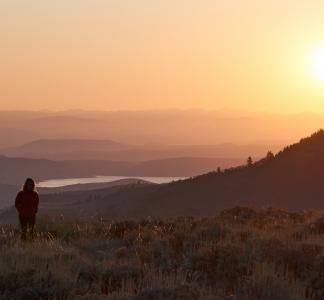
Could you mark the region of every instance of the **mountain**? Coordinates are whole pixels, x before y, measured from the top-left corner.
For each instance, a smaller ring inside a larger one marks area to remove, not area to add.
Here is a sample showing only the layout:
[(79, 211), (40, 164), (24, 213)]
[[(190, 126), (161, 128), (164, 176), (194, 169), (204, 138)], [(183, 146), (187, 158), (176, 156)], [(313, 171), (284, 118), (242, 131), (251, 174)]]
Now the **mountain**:
[(213, 145), (130, 145), (123, 144), (108, 140), (57, 139), (56, 139), (51, 140), (38, 140), (15, 147), (0, 149), (0, 153), (7, 156), (12, 157), (38, 158), (54, 160), (104, 160), (140, 162), (147, 161), (154, 161), (162, 159), (177, 158), (181, 159), (186, 158), (202, 159), (207, 158), (215, 158), (219, 159), (219, 163), (222, 168), (237, 165), (243, 161), (250, 155), (261, 158), (269, 150), (275, 151), (280, 150), (279, 145), (255, 144), (239, 145), (228, 143)]
[[(134, 186), (130, 189), (107, 190), (98, 192), (93, 191), (89, 194), (75, 196), (76, 213), (84, 216), (103, 215), (111, 217), (131, 217), (158, 216), (193, 215), (203, 216), (212, 215), (224, 209), (240, 205), (258, 207), (271, 206), (293, 210), (316, 209), (324, 209), (324, 131), (320, 130), (309, 137), (303, 139), (298, 143), (288, 146), (275, 155), (270, 153), (264, 158), (254, 163), (224, 170), (220, 172), (213, 172), (185, 180), (163, 185), (149, 186)], [(63, 199), (70, 199), (68, 194), (53, 197), (44, 199), (44, 201), (56, 203)], [(65, 205), (59, 208), (60, 212), (65, 212)], [(69, 205), (69, 212), (74, 211), (73, 206)]]
[(75, 158), (74, 154), (78, 153), (105, 152), (127, 150), (129, 146), (110, 140), (103, 140), (81, 139), (40, 139), (21, 145), (21, 146), (3, 149), (0, 151), (4, 154), (16, 157), (41, 158), (47, 158), (54, 155), (58, 156), (70, 155)]
[(143, 162), (110, 161), (104, 160), (79, 160), (55, 161), (44, 159), (16, 158), (12, 157), (0, 156), (0, 183), (19, 185), (28, 177), (32, 177), (38, 181), (42, 181), (51, 179), (70, 178), (91, 177), (99, 175), (106, 176), (121, 176), (132, 177), (137, 176), (141, 177), (154, 176), (188, 177), (204, 173), (215, 169), (218, 167), (224, 168), (225, 167), (239, 165), (244, 159), (203, 158), (174, 158)]
[(42, 200), (42, 212), (46, 214), (63, 214), (82, 217), (104, 216), (113, 218), (128, 217), (163, 216), (174, 216), (185, 215), (208, 216), (213, 215), (222, 210), (236, 206), (269, 207), (269, 206), (294, 210), (324, 209), (324, 130), (319, 131), (295, 144), (288, 146), (274, 156), (271, 152), (264, 158), (248, 165), (244, 165), (218, 172), (212, 172), (185, 180), (162, 185), (133, 185), (125, 187), (117, 187), (92, 191), (67, 193), (52, 195), (43, 195)]
[[(84, 111), (16, 111), (11, 112), (0, 111), (0, 147), (5, 148), (18, 146), (38, 139), (90, 139), (99, 140), (112, 139), (128, 145), (150, 145), (154, 144), (165, 145), (212, 145), (233, 142), (237, 144), (261, 144), (270, 145), (287, 143), (307, 134), (322, 126), (324, 119), (324, 115), (308, 114), (297, 114), (285, 115), (261, 113), (252, 113), (244, 111), (219, 110), (215, 111), (197, 110), (151, 110), (149, 111), (112, 111), (108, 112)], [(162, 157), (152, 157), (147, 159), (157, 159)], [(197, 156), (191, 154), (180, 156)], [(251, 152), (250, 155), (258, 156)]]
[(0, 184), (0, 209), (4, 207), (11, 206), (19, 189), (19, 186), (10, 185), (4, 184)]
[(154, 183), (140, 179), (130, 178), (126, 178), (128, 179), (123, 179), (117, 180), (110, 182), (97, 183), (79, 184), (75, 184), (64, 186), (59, 187), (43, 188), (39, 188), (37, 189), (39, 193), (43, 195), (48, 194), (64, 193), (69, 192), (80, 192), (93, 191), (107, 189), (112, 187), (130, 185), (140, 185), (138, 184), (146, 185), (150, 185), (150, 184), (154, 185)]
[(147, 215), (211, 215), (223, 209), (239, 205), (247, 205), (259, 207), (264, 206), (271, 206), (293, 210), (310, 209), (324, 209), (324, 131), (320, 130), (307, 138), (303, 138), (300, 142), (287, 147), (274, 156), (270, 154), (266, 157), (252, 164), (229, 169), (219, 173), (214, 172), (165, 186), (139, 203), (134, 209), (134, 213), (137, 214), (144, 210)]
[[(123, 179), (105, 183), (100, 183), (78, 184), (70, 185), (61, 187), (45, 188), (38, 188), (37, 191), (41, 195), (42, 201), (42, 207), (43, 205), (43, 198), (46, 199), (46, 195), (51, 195), (59, 197), (61, 199), (57, 202), (62, 204), (62, 199), (67, 198), (66, 202), (68, 203), (70, 199), (70, 195), (74, 193), (80, 197), (91, 195), (95, 192), (97, 195), (98, 191), (110, 191), (110, 188), (121, 188), (127, 186), (143, 186), (156, 185), (152, 183), (144, 180), (131, 178), (127, 179)], [(16, 196), (21, 187), (13, 185), (0, 184), (0, 210), (5, 209), (13, 205)]]
[[(97, 175), (116, 176), (133, 177), (166, 176), (185, 177), (203, 173), (217, 168), (218, 166), (223, 167), (231, 165), (238, 165), (241, 160), (205, 158), (188, 158), (170, 159), (151, 161), (138, 163), (130, 162), (104, 161), (93, 160), (54, 161), (43, 159), (10, 158), (4, 156), (0, 156), (0, 164), (1, 168), (0, 173), (0, 186), (0, 208), (12, 203), (12, 199), (14, 195), (27, 177), (33, 177), (37, 182), (52, 179), (69, 178), (92, 177)], [(117, 184), (115, 183), (82, 184), (53, 189), (41, 189), (42, 193), (50, 193), (57, 192), (90, 190), (107, 188)], [(120, 184), (132, 184), (135, 182), (144, 182), (143, 180), (133, 179), (120, 180)], [(7, 191), (10, 186), (10, 193)]]
[(35, 180), (40, 181), (57, 178), (88, 177), (98, 175), (125, 175), (132, 164), (127, 162), (105, 161), (54, 161), (43, 159), (13, 158), (2, 156), (0, 156), (0, 164), (1, 168), (0, 175), (0, 182), (8, 184), (21, 185), (24, 180), (28, 177), (33, 177)]
[[(95, 217), (102, 214), (107, 215), (109, 211), (113, 212), (121, 210), (126, 211), (132, 208), (131, 201), (139, 201), (144, 194), (157, 190), (158, 185), (142, 181), (136, 181), (111, 183), (110, 187), (103, 187), (96, 190), (89, 189), (82, 187), (80, 191), (75, 191), (73, 186), (68, 187), (69, 191), (65, 191), (59, 188), (41, 190), (40, 197), (39, 214), (57, 216), (88, 218)], [(14, 197), (19, 189), (16, 188), (15, 193), (10, 200), (11, 201), (7, 207), (0, 207), (0, 224), (13, 224), (17, 223), (17, 213), (13, 205)], [(131, 211), (129, 211), (129, 215), (131, 215)]]
[(163, 176), (188, 177), (197, 175), (212, 171), (218, 168), (218, 167), (225, 168), (237, 166), (243, 163), (244, 159), (234, 158), (231, 159), (227, 158), (210, 158), (188, 157), (180, 157), (178, 158), (172, 158), (155, 160), (145, 161), (137, 164), (130, 168), (129, 173), (133, 176), (141, 176), (141, 174), (145, 174), (145, 176)]

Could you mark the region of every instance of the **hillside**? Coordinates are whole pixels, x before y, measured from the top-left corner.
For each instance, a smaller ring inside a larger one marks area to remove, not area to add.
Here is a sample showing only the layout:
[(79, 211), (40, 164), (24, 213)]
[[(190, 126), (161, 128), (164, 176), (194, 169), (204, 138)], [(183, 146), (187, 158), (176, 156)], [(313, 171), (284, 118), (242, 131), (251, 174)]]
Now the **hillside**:
[[(61, 210), (63, 208), (62, 203), (64, 203), (62, 200), (66, 199), (65, 203), (67, 203), (70, 205), (74, 203), (71, 200), (71, 195), (75, 194), (79, 201), (83, 197), (88, 197), (92, 195), (95, 190), (96, 195), (100, 191), (106, 191), (110, 194), (111, 188), (115, 188), (116, 190), (119, 188), (124, 188), (128, 186), (140, 185), (143, 186), (154, 185), (156, 184), (140, 179), (129, 178), (127, 179), (122, 179), (109, 182), (98, 183), (80, 184), (74, 184), (66, 186), (58, 187), (54, 187), (48, 188), (38, 187), (37, 190), (42, 200), (40, 207), (41, 213), (47, 211), (46, 202), (46, 195), (51, 195), (51, 197), (57, 197), (60, 199), (58, 201), (60, 209), (61, 213), (63, 213)], [(6, 214), (11, 211), (7, 209), (12, 207), (14, 203), (16, 195), (21, 188), (21, 186), (8, 185), (4, 184), (0, 184), (0, 211), (3, 210), (5, 215)], [(8, 216), (9, 219), (16, 219), (16, 212), (14, 211), (13, 215)], [(2, 222), (1, 217), (0, 222)], [(2, 215), (0, 212), (0, 216)]]
[[(75, 211), (77, 216), (80, 211), (84, 211), (83, 215), (102, 215), (111, 217), (126, 216), (131, 217), (158, 216), (197, 215), (213, 215), (221, 210), (239, 205), (246, 205), (258, 207), (271, 206), (293, 210), (314, 209), (324, 209), (323, 197), (324, 175), (324, 131), (321, 130), (293, 145), (287, 147), (274, 156), (270, 155), (263, 159), (256, 162), (251, 165), (228, 169), (220, 172), (213, 172), (185, 180), (168, 184), (151, 187), (135, 187), (131, 190), (120, 189), (114, 192), (110, 191), (97, 197), (97, 191), (91, 191), (91, 198), (84, 195), (79, 199), (88, 199), (82, 204), (78, 203)], [(58, 203), (62, 199), (66, 199), (70, 196), (64, 194), (50, 198), (45, 198), (44, 201), (52, 201)], [(66, 208), (62, 205), (59, 212), (64, 212)], [(68, 211), (74, 211), (70, 205)]]
[(108, 189), (112, 187), (129, 185), (140, 184), (147, 185), (151, 184), (153, 185), (154, 183), (139, 179), (132, 178), (128, 178), (126, 179), (122, 179), (116, 180), (109, 182), (95, 183), (91, 183), (73, 184), (64, 186), (56, 187), (38, 187), (37, 190), (40, 194), (44, 195), (45, 194), (52, 194), (70, 192), (80, 192), (100, 190), (104, 189)]
[(220, 210), (238, 205), (250, 205), (259, 207), (266, 206), (272, 206), (295, 210), (324, 208), (324, 131), (320, 130), (308, 138), (304, 138), (300, 142), (287, 147), (274, 156), (270, 155), (249, 166), (243, 166), (226, 170), (220, 173), (214, 172), (176, 183), (165, 186), (142, 202), (135, 210), (139, 211), (145, 210), (148, 215), (176, 215), (180, 214), (211, 215)]
[(134, 176), (141, 176), (141, 174), (145, 174), (145, 176), (170, 176), (171, 173), (172, 176), (179, 177), (192, 176), (206, 173), (216, 169), (219, 167), (224, 168), (232, 167), (237, 166), (242, 164), (243, 160), (242, 158), (233, 159), (227, 158), (215, 158), (193, 157), (179, 157), (177, 158), (169, 158), (156, 160), (152, 160), (141, 162), (136, 164), (130, 168), (128, 173)]
[(324, 205), (324, 172), (324, 131), (320, 130), (308, 138), (304, 138), (300, 142), (287, 147), (274, 156), (270, 155), (248, 166), (246, 165), (217, 172), (212, 172), (207, 174), (168, 184), (147, 186), (143, 185), (135, 185), (125, 188), (118, 188), (95, 190), (83, 192), (65, 193), (43, 196), (41, 212), (45, 214), (51, 214), (55, 215), (64, 214), (81, 217), (101, 216), (114, 217), (176, 216), (183, 215), (210, 216), (224, 209), (239, 205), (258, 207), (275, 207), (296, 210), (323, 209)]
[[(83, 187), (79, 190), (75, 191), (73, 186), (64, 188), (40, 189), (40, 194), (39, 214), (50, 216), (62, 216), (73, 218), (80, 218), (87, 219), (102, 215), (106, 216), (121, 217), (125, 215), (133, 216), (133, 206), (140, 202), (145, 194), (155, 192), (160, 185), (139, 181), (127, 183), (127, 182), (113, 182), (107, 187), (103, 186), (95, 190), (89, 189)], [(15, 198), (18, 188), (16, 188), (14, 194), (7, 202), (10, 205), (0, 210), (0, 224), (13, 224), (17, 223), (17, 213), (13, 206), (13, 202)]]

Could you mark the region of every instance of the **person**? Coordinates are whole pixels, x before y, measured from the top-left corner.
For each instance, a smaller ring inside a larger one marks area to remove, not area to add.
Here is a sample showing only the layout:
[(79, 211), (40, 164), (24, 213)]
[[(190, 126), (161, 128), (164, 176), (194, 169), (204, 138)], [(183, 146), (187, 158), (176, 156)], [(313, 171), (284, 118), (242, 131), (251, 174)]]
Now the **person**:
[(18, 212), (19, 216), (19, 221), (21, 229), (21, 239), (26, 241), (27, 237), (27, 233), (28, 229), (32, 240), (34, 236), (34, 228), (36, 219), (36, 215), (38, 211), (39, 199), (38, 192), (37, 194), (35, 182), (32, 178), (27, 178), (23, 186), (23, 189), (18, 194), (15, 201), (15, 206)]

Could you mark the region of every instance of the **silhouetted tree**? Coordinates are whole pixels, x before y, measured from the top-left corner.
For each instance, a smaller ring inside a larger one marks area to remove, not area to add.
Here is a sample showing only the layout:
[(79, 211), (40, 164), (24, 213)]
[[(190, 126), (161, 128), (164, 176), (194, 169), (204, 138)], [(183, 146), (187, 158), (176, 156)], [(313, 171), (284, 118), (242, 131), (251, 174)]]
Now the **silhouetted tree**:
[(217, 173), (221, 173), (221, 168), (219, 166), (217, 169)]
[(274, 158), (274, 154), (270, 151), (268, 151), (266, 156), (266, 160), (269, 160)]
[(250, 166), (248, 167), (252, 166), (253, 162), (252, 158), (250, 155), (247, 160), (247, 166)]

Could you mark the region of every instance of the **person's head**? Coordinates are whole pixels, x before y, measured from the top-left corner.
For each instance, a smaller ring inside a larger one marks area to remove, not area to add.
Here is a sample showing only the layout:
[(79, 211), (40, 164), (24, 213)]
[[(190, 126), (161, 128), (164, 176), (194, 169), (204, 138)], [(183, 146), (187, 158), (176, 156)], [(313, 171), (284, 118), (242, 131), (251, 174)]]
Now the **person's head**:
[(35, 181), (31, 178), (27, 178), (23, 186), (23, 191), (25, 191), (32, 192), (36, 190), (36, 186)]

